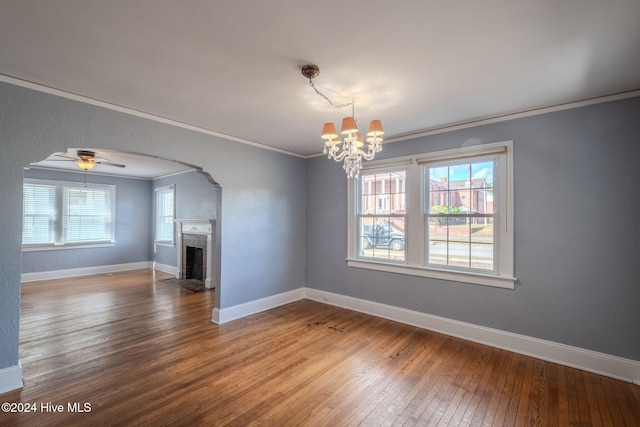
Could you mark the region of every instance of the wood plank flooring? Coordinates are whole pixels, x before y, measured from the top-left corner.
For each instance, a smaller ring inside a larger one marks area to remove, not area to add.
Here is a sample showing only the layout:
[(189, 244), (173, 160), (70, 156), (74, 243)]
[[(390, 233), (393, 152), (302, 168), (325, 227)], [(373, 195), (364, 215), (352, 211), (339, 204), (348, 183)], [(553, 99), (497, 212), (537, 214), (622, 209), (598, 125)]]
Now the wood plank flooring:
[[(140, 425), (233, 426), (264, 425), (345, 426), (640, 426), (640, 387), (620, 381), (312, 301), (304, 300), (219, 326), (210, 322), (215, 292), (189, 293), (158, 281), (167, 274), (139, 271), (23, 284), (22, 294), (21, 349), (25, 388), (0, 396), (0, 402), (36, 404), (36, 412), (19, 414), (0, 413), (0, 426)], [(90, 412), (69, 412), (68, 404), (81, 408), (88, 402)], [(47, 412), (47, 403), (64, 406), (63, 412)]]

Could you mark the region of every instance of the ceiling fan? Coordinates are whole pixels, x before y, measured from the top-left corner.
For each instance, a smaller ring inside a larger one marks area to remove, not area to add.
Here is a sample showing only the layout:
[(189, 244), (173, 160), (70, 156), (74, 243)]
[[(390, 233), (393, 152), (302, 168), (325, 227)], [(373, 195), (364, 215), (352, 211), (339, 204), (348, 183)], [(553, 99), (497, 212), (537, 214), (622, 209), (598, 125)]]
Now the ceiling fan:
[[(125, 165), (111, 162), (108, 159), (100, 157), (96, 157), (95, 152), (88, 150), (77, 150), (77, 157), (72, 157), (60, 154), (55, 154), (55, 156), (64, 158), (66, 160), (57, 160), (59, 161), (74, 161), (82, 170), (88, 171), (92, 169), (97, 165), (102, 165), (123, 168), (125, 167)], [(58, 159), (51, 159), (56, 160)]]

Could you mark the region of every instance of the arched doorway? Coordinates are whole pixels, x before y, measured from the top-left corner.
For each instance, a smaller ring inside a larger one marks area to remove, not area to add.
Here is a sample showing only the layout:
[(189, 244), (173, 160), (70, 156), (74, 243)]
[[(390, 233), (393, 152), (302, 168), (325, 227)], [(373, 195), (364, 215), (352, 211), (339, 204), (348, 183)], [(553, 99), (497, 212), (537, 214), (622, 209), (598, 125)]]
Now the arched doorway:
[[(47, 229), (48, 236), (30, 240), (23, 250), (22, 273), (23, 281), (39, 280), (46, 277), (60, 277), (131, 268), (147, 264), (155, 269), (175, 274), (180, 273), (177, 227), (172, 227), (171, 238), (159, 239), (158, 188), (172, 188), (173, 218), (162, 218), (172, 223), (176, 219), (207, 219), (213, 224), (211, 248), (207, 253), (208, 287), (220, 289), (220, 238), (221, 188), (211, 175), (195, 165), (143, 154), (92, 148), (72, 148), (65, 152), (53, 153), (45, 159), (31, 164), (24, 172), (24, 182), (34, 183), (40, 189), (46, 188), (48, 183), (72, 183), (58, 190), (69, 198), (70, 189), (80, 185), (96, 188), (112, 188), (114, 196), (113, 205), (113, 235), (93, 240), (87, 236), (69, 238), (67, 209), (59, 199), (54, 201), (60, 217), (46, 220), (56, 229)], [(34, 226), (41, 212), (30, 213), (28, 208), (24, 217)], [(92, 166), (86, 170), (83, 166), (87, 153), (91, 153)], [(82, 191), (89, 198), (98, 197), (96, 193)], [(79, 210), (86, 209), (85, 201), (79, 200)], [(86, 219), (86, 230), (92, 219)], [(93, 228), (103, 225), (92, 223)], [(76, 228), (82, 229), (83, 225), (79, 223)]]

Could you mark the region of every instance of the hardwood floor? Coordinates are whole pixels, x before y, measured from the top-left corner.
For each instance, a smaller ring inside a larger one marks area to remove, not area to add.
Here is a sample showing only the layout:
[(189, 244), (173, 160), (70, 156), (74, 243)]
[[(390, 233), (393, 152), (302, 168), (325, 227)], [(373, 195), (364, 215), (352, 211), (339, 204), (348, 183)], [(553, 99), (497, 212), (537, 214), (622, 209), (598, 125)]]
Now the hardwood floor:
[[(0, 413), (1, 426), (138, 425), (238, 425), (376, 426), (391, 425), (477, 426), (640, 426), (640, 387), (635, 385), (386, 320), (307, 300), (301, 301), (219, 326), (210, 322), (215, 292), (189, 293), (158, 281), (168, 274), (139, 271), (23, 284), (22, 294), (21, 349), (25, 388), (0, 396), (0, 401), (35, 405), (36, 412), (19, 414)], [(70, 413), (68, 405), (74, 406), (90, 411)], [(57, 405), (63, 405), (62, 412), (51, 412)]]

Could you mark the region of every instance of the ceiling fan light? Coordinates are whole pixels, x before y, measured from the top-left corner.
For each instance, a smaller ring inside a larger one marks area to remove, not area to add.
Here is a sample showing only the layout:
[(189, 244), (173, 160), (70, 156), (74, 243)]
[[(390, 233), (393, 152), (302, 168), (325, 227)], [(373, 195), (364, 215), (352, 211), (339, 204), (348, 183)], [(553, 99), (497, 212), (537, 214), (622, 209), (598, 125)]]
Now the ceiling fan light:
[(86, 171), (88, 171), (92, 169), (95, 165), (95, 163), (91, 161), (83, 159), (79, 159), (74, 162), (80, 167), (80, 168)]

